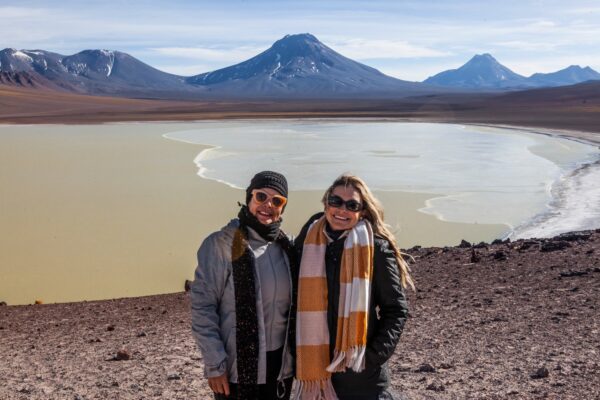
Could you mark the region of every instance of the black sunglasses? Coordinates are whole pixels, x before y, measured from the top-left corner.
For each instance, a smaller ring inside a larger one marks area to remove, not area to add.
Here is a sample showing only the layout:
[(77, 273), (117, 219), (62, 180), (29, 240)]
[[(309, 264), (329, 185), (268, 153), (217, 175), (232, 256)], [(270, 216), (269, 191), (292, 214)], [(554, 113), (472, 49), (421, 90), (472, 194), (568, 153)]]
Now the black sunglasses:
[(347, 210), (353, 212), (358, 212), (362, 210), (363, 206), (361, 203), (353, 199), (345, 201), (340, 197), (336, 195), (330, 195), (327, 200), (327, 205), (333, 207), (340, 208), (344, 205)]

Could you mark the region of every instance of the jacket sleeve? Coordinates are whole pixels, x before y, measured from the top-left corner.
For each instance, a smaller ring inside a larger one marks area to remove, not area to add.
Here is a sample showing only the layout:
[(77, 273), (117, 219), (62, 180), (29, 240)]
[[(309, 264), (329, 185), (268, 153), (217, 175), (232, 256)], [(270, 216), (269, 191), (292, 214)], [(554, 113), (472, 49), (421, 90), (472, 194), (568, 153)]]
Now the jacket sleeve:
[(216, 233), (205, 239), (197, 253), (198, 265), (195, 271), (195, 277), (191, 287), (191, 310), (193, 335), (202, 354), (205, 366), (205, 374), (207, 378), (220, 376), (226, 372), (227, 356), (221, 333), (219, 307), (226, 283), (226, 261)]
[(393, 251), (389, 248), (389, 244), (386, 240), (376, 239), (373, 273), (372, 300), (379, 309), (379, 319), (377, 323), (377, 328), (367, 345), (366, 356), (366, 364), (379, 366), (386, 362), (393, 354), (402, 332), (408, 315), (408, 308), (405, 294), (401, 284), (399, 269)]

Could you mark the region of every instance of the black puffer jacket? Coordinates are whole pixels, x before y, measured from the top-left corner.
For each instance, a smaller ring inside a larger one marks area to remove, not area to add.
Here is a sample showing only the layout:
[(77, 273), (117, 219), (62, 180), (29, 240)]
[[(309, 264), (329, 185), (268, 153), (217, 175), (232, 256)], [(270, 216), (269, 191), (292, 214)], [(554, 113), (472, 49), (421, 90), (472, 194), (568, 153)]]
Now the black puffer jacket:
[[(357, 373), (350, 370), (346, 372), (333, 374), (332, 382), (340, 400), (363, 399), (378, 399), (380, 394), (389, 386), (389, 378), (387, 368), (387, 361), (394, 352), (408, 315), (407, 301), (400, 280), (398, 265), (387, 240), (375, 236), (374, 263), (367, 336), (366, 366), (364, 371)], [(330, 336), (330, 355), (332, 356), (335, 347), (339, 298), (339, 277), (344, 241), (343, 237), (328, 244), (326, 250), (326, 269), (328, 285), (328, 324)], [(305, 236), (311, 223), (324, 214), (320, 213), (310, 218), (294, 242), (301, 258)]]

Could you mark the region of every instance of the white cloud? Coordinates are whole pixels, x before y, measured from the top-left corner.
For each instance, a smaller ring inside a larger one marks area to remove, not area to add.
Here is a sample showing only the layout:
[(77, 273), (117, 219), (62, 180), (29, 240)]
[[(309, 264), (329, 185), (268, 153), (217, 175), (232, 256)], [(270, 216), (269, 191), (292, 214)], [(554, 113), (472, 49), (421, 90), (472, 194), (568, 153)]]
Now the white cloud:
[(599, 13), (600, 15), (600, 7), (580, 7), (578, 8), (574, 8), (568, 9), (567, 8), (566, 13), (571, 14), (592, 14)]
[(4, 20), (3, 24), (12, 19), (23, 19), (30, 18), (36, 16), (40, 16), (44, 15), (45, 11), (44, 9), (38, 8), (17, 7), (11, 6), (0, 7), (0, 14)]
[(544, 30), (554, 28), (558, 25), (555, 22), (547, 20), (540, 20), (530, 23), (531, 24), (525, 26), (524, 29), (533, 30), (537, 31), (538, 30)]
[(553, 51), (557, 46), (556, 42), (551, 43), (545, 42), (536, 42), (520, 40), (511, 40), (513, 41), (508, 41), (491, 43), (492, 46), (497, 46), (520, 51), (540, 51), (544, 52), (549, 51)]
[(160, 55), (191, 60), (201, 60), (207, 62), (230, 62), (234, 63), (244, 61), (254, 56), (267, 49), (264, 47), (259, 47), (241, 46), (243, 47), (228, 48), (206, 47), (170, 47), (150, 48), (149, 50)]
[(450, 55), (450, 53), (412, 44), (405, 41), (398, 41), (382, 39), (377, 40), (369, 39), (350, 39), (341, 41), (332, 42), (330, 47), (347, 57), (358, 59), (384, 59), (417, 58), (442, 57)]

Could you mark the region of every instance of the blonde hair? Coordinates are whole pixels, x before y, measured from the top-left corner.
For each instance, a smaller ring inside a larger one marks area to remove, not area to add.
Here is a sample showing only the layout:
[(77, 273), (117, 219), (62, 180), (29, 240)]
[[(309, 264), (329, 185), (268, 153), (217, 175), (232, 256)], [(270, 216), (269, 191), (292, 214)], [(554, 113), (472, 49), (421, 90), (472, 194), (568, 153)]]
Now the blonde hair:
[(363, 217), (367, 219), (372, 225), (374, 233), (388, 241), (398, 264), (402, 286), (405, 288), (410, 285), (413, 290), (415, 289), (414, 282), (410, 275), (410, 268), (402, 256), (403, 254), (398, 247), (394, 236), (390, 230), (388, 225), (384, 223), (384, 214), (383, 207), (379, 201), (372, 193), (364, 181), (357, 176), (344, 174), (336, 179), (333, 183), (327, 190), (322, 199), (323, 204), (327, 207), (327, 200), (337, 186), (350, 186), (359, 192), (363, 206)]

